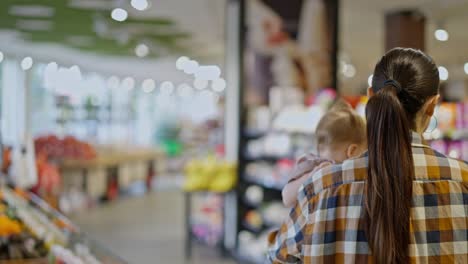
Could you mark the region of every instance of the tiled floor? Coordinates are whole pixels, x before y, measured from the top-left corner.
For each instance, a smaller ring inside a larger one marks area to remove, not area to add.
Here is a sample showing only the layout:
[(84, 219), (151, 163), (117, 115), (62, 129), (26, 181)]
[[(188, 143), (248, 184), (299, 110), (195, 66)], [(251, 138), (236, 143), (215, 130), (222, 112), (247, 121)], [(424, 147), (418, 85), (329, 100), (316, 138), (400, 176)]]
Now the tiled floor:
[(130, 263), (138, 264), (155, 263), (182, 264), (186, 263), (199, 264), (230, 264), (234, 261), (220, 258), (218, 252), (203, 246), (196, 246), (193, 251), (193, 256), (190, 261), (186, 261), (184, 255), (184, 234), (185, 236), (183, 194), (179, 191), (157, 191), (142, 197), (126, 198), (73, 217), (74, 221), (90, 236)]

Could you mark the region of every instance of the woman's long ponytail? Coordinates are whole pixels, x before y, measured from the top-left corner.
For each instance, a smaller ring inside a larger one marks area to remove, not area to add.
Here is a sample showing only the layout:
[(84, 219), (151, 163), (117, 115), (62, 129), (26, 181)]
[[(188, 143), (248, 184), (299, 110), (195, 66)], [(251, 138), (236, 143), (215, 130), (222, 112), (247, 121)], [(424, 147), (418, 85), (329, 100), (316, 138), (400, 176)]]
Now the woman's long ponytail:
[(365, 204), (366, 233), (371, 251), (377, 263), (409, 263), (408, 253), (410, 238), (409, 222), (412, 197), (412, 182), (414, 175), (414, 169), (411, 145), (411, 126), (404, 108), (397, 95), (398, 89), (391, 85), (386, 85), (370, 98), (366, 109), (368, 152), (369, 161), (368, 170), (368, 178), (366, 183)]

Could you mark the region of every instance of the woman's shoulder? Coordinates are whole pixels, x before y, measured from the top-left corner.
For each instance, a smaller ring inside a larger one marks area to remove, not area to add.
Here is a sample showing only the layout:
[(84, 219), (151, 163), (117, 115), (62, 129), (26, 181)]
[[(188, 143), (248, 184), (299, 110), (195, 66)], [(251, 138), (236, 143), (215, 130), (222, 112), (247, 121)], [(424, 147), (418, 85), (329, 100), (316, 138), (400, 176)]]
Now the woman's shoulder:
[(432, 181), (437, 180), (451, 180), (455, 181), (468, 182), (468, 163), (465, 161), (453, 158), (443, 154), (433, 149), (429, 148), (425, 148), (423, 152), (421, 151), (413, 151), (413, 159), (415, 168), (415, 172), (416, 180), (428, 180)]
[(342, 163), (329, 165), (313, 173), (304, 184), (304, 187), (309, 194), (314, 195), (326, 189), (334, 187), (338, 187), (341, 185), (355, 183), (360, 183), (364, 182), (367, 177), (367, 165), (368, 163), (366, 155), (360, 156), (362, 157), (346, 160)]

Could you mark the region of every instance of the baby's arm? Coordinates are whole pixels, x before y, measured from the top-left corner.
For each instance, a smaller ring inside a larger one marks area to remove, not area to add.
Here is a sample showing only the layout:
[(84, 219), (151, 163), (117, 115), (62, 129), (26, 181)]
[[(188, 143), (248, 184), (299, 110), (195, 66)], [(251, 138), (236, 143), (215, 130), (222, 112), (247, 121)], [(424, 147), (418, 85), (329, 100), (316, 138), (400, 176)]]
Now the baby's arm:
[(310, 174), (309, 173), (305, 173), (300, 177), (293, 180), (286, 184), (282, 191), (282, 196), (283, 204), (287, 207), (293, 207), (295, 204), (297, 197), (298, 191), (300, 187), (307, 179)]
[(292, 207), (295, 205), (297, 197), (298, 191), (301, 185), (303, 185), (308, 178), (308, 177), (314, 175), (312, 174), (324, 167), (333, 164), (329, 161), (325, 160), (317, 160), (319, 164), (313, 167), (313, 169), (309, 170), (301, 175), (300, 177), (296, 177), (289, 181), (283, 189), (282, 192), (282, 196), (283, 204), (287, 207)]

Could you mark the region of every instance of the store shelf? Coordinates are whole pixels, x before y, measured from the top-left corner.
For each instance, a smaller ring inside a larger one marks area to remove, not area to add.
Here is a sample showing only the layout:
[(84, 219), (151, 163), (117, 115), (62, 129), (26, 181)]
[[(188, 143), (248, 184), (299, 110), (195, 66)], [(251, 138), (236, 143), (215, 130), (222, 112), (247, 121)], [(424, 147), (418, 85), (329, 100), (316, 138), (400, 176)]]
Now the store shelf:
[(267, 221), (266, 222), (264, 218), (263, 220), (264, 221), (263, 224), (264, 226), (269, 229), (276, 229), (280, 227), (280, 225), (279, 224)]
[(444, 134), (444, 139), (449, 140), (468, 140), (468, 129), (465, 129), (461, 130), (456, 130), (450, 133), (447, 133), (445, 136)]
[(256, 139), (260, 138), (264, 136), (269, 132), (265, 131), (264, 131), (252, 129), (248, 129), (244, 131), (243, 132), (243, 137), (248, 140)]
[(281, 186), (273, 184), (258, 180), (248, 176), (244, 176), (243, 179), (245, 183), (252, 185), (256, 185), (267, 189), (276, 191), (281, 192), (283, 188), (283, 186)]
[(258, 161), (275, 162), (276, 162), (283, 159), (294, 159), (294, 155), (286, 155), (282, 156), (266, 155), (253, 156), (248, 154), (247, 153), (244, 157), (244, 161), (249, 163)]
[(242, 229), (246, 230), (250, 232), (258, 235), (259, 234), (263, 231), (265, 231), (267, 227), (263, 225), (260, 227), (255, 227), (249, 224), (245, 221), (242, 221), (241, 224)]
[(241, 199), (242, 203), (246, 206), (252, 209), (255, 209), (261, 207), (262, 205), (261, 203), (257, 204), (249, 201), (248, 200), (244, 195)]

